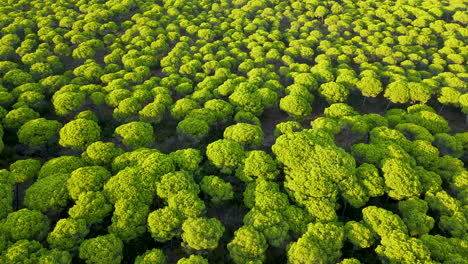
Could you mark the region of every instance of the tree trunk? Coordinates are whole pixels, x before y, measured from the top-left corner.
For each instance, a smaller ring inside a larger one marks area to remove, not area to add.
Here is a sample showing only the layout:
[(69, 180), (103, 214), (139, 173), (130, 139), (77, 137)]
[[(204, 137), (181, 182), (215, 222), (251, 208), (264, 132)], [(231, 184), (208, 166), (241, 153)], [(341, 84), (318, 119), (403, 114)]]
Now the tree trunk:
[(391, 103), (390, 99), (387, 105), (385, 110), (387, 111)]
[(445, 105), (443, 103), (440, 109), (439, 108), (438, 114), (441, 114), (442, 110), (443, 110)]
[(342, 212), (342, 216), (346, 215), (345, 214), (345, 212), (347, 208), (347, 201), (348, 200), (344, 199), (343, 198), (344, 202), (343, 204), (344, 204)]
[(363, 101), (361, 106), (363, 107), (365, 104), (367, 97), (364, 97)]

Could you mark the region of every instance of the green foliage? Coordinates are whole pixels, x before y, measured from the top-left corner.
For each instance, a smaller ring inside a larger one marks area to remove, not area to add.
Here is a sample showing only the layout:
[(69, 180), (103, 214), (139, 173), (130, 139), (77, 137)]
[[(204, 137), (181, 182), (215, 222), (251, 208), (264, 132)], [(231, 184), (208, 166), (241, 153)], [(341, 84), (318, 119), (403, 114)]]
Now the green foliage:
[(301, 123), (300, 123), (296, 121), (285, 121), (287, 122), (282, 122), (278, 124), (275, 126), (274, 135), (275, 137), (279, 137), (282, 133), (283, 134), (294, 132), (298, 132), (303, 129)]
[(265, 252), (268, 246), (265, 238), (263, 234), (255, 230), (255, 228), (251, 226), (243, 226), (234, 232), (234, 238), (227, 246), (229, 253), (231, 257), (235, 263), (245, 263), (257, 261), (263, 262), (265, 258)]
[(303, 97), (310, 103), (313, 103), (315, 98), (312, 93), (310, 93), (308, 89), (304, 86), (296, 84), (286, 87), (286, 93), (289, 95), (294, 95), (298, 96)]
[(347, 258), (345, 259), (344, 259), (340, 262), (338, 263), (341, 264), (360, 264), (362, 263), (358, 260), (354, 258)]
[(197, 250), (211, 250), (215, 249), (218, 245), (219, 240), (223, 234), (225, 229), (221, 222), (214, 218), (206, 218), (200, 217), (198, 218), (190, 218), (184, 221), (182, 228), (183, 232), (181, 236), (183, 240), (182, 246), (191, 248)]
[(448, 105), (455, 105), (455, 106), (459, 104), (459, 99), (462, 94), (456, 89), (451, 87), (442, 87), (440, 91), (440, 94), (438, 98), (437, 99), (441, 104)]
[(333, 135), (338, 134), (341, 130), (340, 124), (334, 119), (327, 117), (319, 117), (312, 121), (311, 120), (311, 125), (312, 129), (322, 129), (328, 132)]
[(56, 224), (52, 232), (48, 234), (47, 241), (51, 248), (56, 248), (61, 250), (72, 251), (77, 249), (89, 231), (86, 224), (86, 221), (82, 219), (65, 218), (59, 220)]
[(309, 73), (297, 73), (299, 74), (294, 75), (294, 83), (296, 84), (305, 86), (310, 91), (315, 90), (318, 88), (318, 84), (316, 79), (314, 78), (313, 74)]
[(171, 107), (170, 112), (173, 117), (178, 120), (180, 120), (184, 118), (191, 110), (199, 108), (199, 104), (195, 101), (186, 97), (175, 102), (173, 106)]
[(213, 203), (219, 203), (223, 201), (230, 200), (234, 198), (234, 194), (233, 187), (229, 182), (225, 182), (224, 180), (217, 176), (212, 175), (210, 176), (204, 176), (200, 183), (200, 187), (202, 191), (210, 197)]
[(192, 192), (198, 194), (200, 190), (198, 185), (195, 182), (191, 174), (184, 171), (174, 172), (168, 173), (162, 176), (160, 180), (156, 185), (157, 195), (164, 199), (168, 199), (182, 191)]
[(461, 205), (460, 201), (456, 200), (455, 198), (451, 196), (445, 191), (442, 190), (435, 193), (427, 193), (425, 197), (425, 201), (427, 201), (430, 208), (434, 211), (438, 212), (439, 214), (451, 216), (455, 214), (456, 212), (460, 210)]
[(38, 179), (42, 179), (58, 173), (63, 173), (65, 174), (70, 173), (79, 168), (85, 166), (85, 162), (80, 158), (73, 156), (59, 156), (61, 157), (54, 158), (44, 163), (40, 170), (38, 175)]
[(464, 94), (459, 97), (459, 101), (461, 108), (462, 112), (467, 115), (468, 115), (468, 94)]
[(183, 258), (178, 261), (177, 264), (208, 264), (208, 260), (207, 260), (201, 256), (197, 255), (191, 255), (191, 256), (187, 258)]
[(294, 118), (300, 120), (306, 118), (311, 113), (312, 109), (312, 108), (310, 104), (307, 100), (302, 97), (295, 95), (288, 95), (282, 98), (281, 99), (279, 105), (280, 109), (284, 111), (289, 115)]
[(99, 236), (93, 238), (87, 239), (80, 245), (79, 250), (79, 258), (83, 260), (89, 264), (95, 263), (110, 264), (116, 264), (121, 262), (123, 255), (123, 248), (124, 246), (121, 240), (116, 236), (112, 234), (107, 235)]
[(85, 99), (85, 93), (81, 92), (63, 92), (59, 93), (55, 93), (53, 97), (52, 101), (56, 114), (61, 116), (66, 115), (78, 109), (83, 103)]
[(58, 173), (45, 178), (39, 179), (32, 185), (27, 189), (25, 195), (24, 199), (24, 203), (28, 208), (39, 211), (44, 212), (50, 211), (57, 212), (64, 208), (67, 204), (69, 196), (66, 184), (70, 176), (69, 174), (62, 173)]
[(80, 45), (75, 49), (73, 50), (72, 54), (73, 58), (78, 59), (89, 59), (95, 56), (96, 53), (95, 52), (92, 47), (84, 45)]
[(268, 210), (276, 210), (280, 211), (285, 209), (289, 204), (287, 195), (283, 193), (279, 190), (279, 185), (275, 182), (260, 180), (256, 182), (255, 188), (254, 197), (255, 206), (261, 209)]
[(440, 133), (446, 133), (450, 131), (450, 128), (447, 121), (441, 116), (435, 113), (427, 111), (421, 111), (416, 113), (410, 114), (406, 116), (406, 121), (423, 127), (433, 134)]
[(4, 118), (3, 119), (3, 123), (4, 127), (8, 129), (12, 129), (16, 130), (20, 128), (29, 121), (32, 120), (40, 118), (39, 114), (32, 109), (28, 107), (19, 107), (21, 108), (14, 109), (8, 112)]
[(146, 175), (142, 173), (142, 169), (137, 167), (128, 167), (118, 172), (115, 176), (114, 174), (104, 185), (103, 191), (106, 196), (111, 203), (114, 204), (119, 200), (128, 200), (137, 199), (145, 204), (150, 204), (153, 198), (154, 194), (153, 195), (154, 190), (152, 186), (155, 183), (151, 181), (146, 181)]
[(169, 154), (172, 159), (178, 167), (182, 170), (190, 171), (194, 171), (198, 168), (200, 163), (203, 159), (203, 158), (199, 150), (191, 148), (186, 149), (178, 150)]
[(122, 240), (122, 241), (127, 242), (138, 237), (146, 232), (146, 222), (149, 212), (149, 206), (140, 202), (136, 199), (132, 200), (119, 200), (114, 204), (115, 210), (112, 217), (112, 224), (108, 228), (109, 234), (114, 234)]
[(316, 262), (321, 263), (335, 263), (341, 256), (341, 249), (343, 246), (345, 235), (344, 228), (335, 223), (317, 223), (313, 224), (309, 224), (307, 231), (304, 235), (295, 242), (291, 243), (287, 250), (288, 261), (293, 264), (300, 263), (312, 263)]
[(207, 136), (210, 130), (210, 125), (204, 120), (199, 119), (195, 118), (186, 118), (177, 124), (177, 132), (181, 133), (182, 135), (186, 135), (192, 138), (197, 140), (201, 139), (206, 136)]
[(206, 208), (203, 200), (201, 200), (195, 192), (191, 191), (184, 190), (179, 192), (172, 196), (168, 200), (168, 206), (177, 210), (181, 214), (185, 217), (196, 217), (203, 213)]
[(370, 197), (376, 197), (380, 196), (384, 194), (385, 188), (384, 179), (380, 176), (379, 171), (374, 165), (366, 163), (362, 163), (356, 170), (356, 174), (359, 180), (368, 193)]
[(163, 242), (167, 241), (180, 234), (181, 230), (182, 224), (184, 220), (183, 216), (175, 209), (170, 207), (165, 207), (149, 213), (147, 221), (149, 231), (153, 239), (159, 242)]
[(138, 113), (140, 121), (149, 123), (154, 124), (160, 123), (163, 119), (163, 117), (166, 111), (166, 107), (163, 105), (156, 102), (152, 102), (143, 107)]
[(34, 81), (33, 80), (32, 75), (19, 69), (13, 69), (9, 71), (3, 76), (3, 80), (7, 83), (11, 84), (16, 87), (26, 83), (30, 83)]
[(84, 149), (91, 144), (99, 139), (101, 135), (101, 130), (98, 124), (91, 120), (82, 119), (78, 119), (69, 122), (62, 127), (59, 132), (60, 139), (59, 144), (64, 147), (69, 147), (75, 149)]
[(238, 263), (255, 264), (275, 262), (300, 263), (465, 263), (467, 258), (468, 205), (468, 134), (459, 113), (468, 114), (466, 1), (382, 1), (283, 1), (279, 0), (185, 1), (19, 1), (7, 0), (0, 9), (0, 151), (0, 215), (0, 263), (50, 264), (91, 263)]
[(372, 77), (364, 77), (359, 80), (356, 85), (357, 87), (361, 92), (363, 96), (368, 97), (377, 97), (383, 90), (382, 84), (380, 80), (376, 78)]
[(270, 155), (263, 151), (251, 151), (247, 153), (247, 157), (245, 160), (241, 175), (241, 180), (246, 181), (251, 181), (255, 179), (274, 180), (279, 173), (277, 168), (277, 164)]
[(430, 87), (424, 83), (420, 82), (410, 82), (408, 83), (410, 99), (413, 102), (419, 102), (424, 104), (425, 103), (430, 99), (432, 95), (432, 91), (431, 87)]
[(0, 201), (0, 209), (1, 207), (0, 215), (0, 219), (4, 219), (7, 215), (13, 211), (13, 193), (14, 195), (13, 188), (13, 184), (11, 183), (1, 183), (0, 181), (0, 192), (1, 196)]
[(115, 133), (121, 138), (123, 144), (130, 147), (134, 149), (141, 147), (147, 147), (152, 145), (154, 141), (153, 128), (150, 123), (140, 122), (131, 122), (120, 126), (115, 129)]
[(433, 145), (438, 148), (439, 151), (441, 156), (449, 155), (454, 157), (459, 158), (463, 156), (463, 147), (462, 142), (458, 141), (457, 138), (446, 133), (437, 133), (439, 134), (435, 134)]
[(281, 247), (284, 243), (289, 237), (288, 233), (289, 229), (288, 225), (283, 218), (280, 212), (268, 209), (261, 209), (254, 207), (250, 212), (245, 215), (244, 220), (244, 225), (250, 225), (256, 228), (257, 230), (262, 232), (267, 240), (268, 244), (275, 247)]
[(80, 194), (74, 206), (70, 208), (68, 212), (71, 217), (75, 219), (84, 219), (87, 224), (99, 223), (111, 212), (113, 208), (111, 204), (107, 200), (102, 192), (88, 192)]
[(419, 240), (415, 238), (411, 238), (407, 236), (409, 235), (395, 231), (389, 234), (389, 235), (382, 237), (381, 244), (375, 250), (377, 254), (380, 258), (382, 262), (395, 263), (427, 263), (431, 261), (431, 256), (430, 252), (424, 244)]
[(420, 237), (420, 239), (423, 243), (429, 250), (433, 259), (437, 261), (450, 263), (451, 260), (455, 261), (463, 259), (464, 251), (465, 253), (466, 247), (462, 244), (464, 243), (463, 239), (455, 238), (449, 238), (439, 235), (431, 235), (425, 234)]
[(406, 81), (399, 80), (391, 83), (386, 87), (384, 95), (387, 99), (394, 103), (407, 103), (410, 99), (410, 90)]
[(407, 139), (412, 141), (417, 140), (424, 140), (429, 142), (433, 142), (434, 138), (432, 134), (425, 128), (421, 126), (411, 123), (403, 123), (395, 126), (395, 129), (401, 132), (405, 135)]
[(391, 129), (387, 127), (376, 127), (370, 131), (370, 139), (371, 143), (377, 144), (388, 145), (395, 144), (399, 146), (406, 151), (409, 151), (411, 147), (411, 142), (405, 138), (405, 136), (397, 130)]
[(236, 113), (234, 117), (234, 120), (239, 123), (247, 123), (260, 126), (261, 124), (261, 122), (259, 118), (252, 113), (250, 112), (242, 111), (240, 111)]
[(295, 235), (299, 236), (303, 234), (307, 231), (307, 225), (312, 221), (312, 217), (309, 215), (307, 211), (300, 207), (293, 205), (289, 205), (286, 209), (282, 211), (282, 214), (284, 219), (287, 223), (290, 229)]
[(206, 102), (205, 101), (204, 107), (207, 109), (213, 110), (216, 116), (216, 118), (222, 122), (226, 122), (227, 121), (231, 118), (234, 111), (234, 107), (229, 103), (223, 100), (217, 99), (213, 99)]
[(403, 122), (407, 114), (407, 112), (402, 109), (391, 109), (386, 112), (385, 116), (387, 119), (390, 126), (391, 127), (393, 127)]
[(10, 165), (10, 169), (11, 173), (15, 176), (16, 183), (20, 183), (31, 180), (38, 176), (38, 173), (42, 165), (42, 161), (35, 159), (26, 159), (24, 160), (18, 160)]
[(38, 211), (24, 208), (17, 211), (10, 213), (2, 224), (1, 228), (3, 234), (13, 241), (28, 240), (38, 240), (40, 241), (45, 238), (49, 230), (49, 220), (47, 216)]
[(111, 165), (112, 167), (112, 171), (115, 173), (120, 171), (128, 167), (133, 167), (142, 164), (148, 156), (149, 154), (160, 153), (157, 149), (140, 148), (138, 149), (133, 151), (127, 152), (125, 152), (114, 159)]
[(345, 231), (346, 237), (355, 247), (362, 248), (368, 248), (372, 246), (375, 242), (375, 234), (372, 230), (367, 227), (365, 223), (361, 222), (352, 221), (348, 221), (345, 225)]
[(336, 104), (331, 104), (329, 107), (325, 108), (324, 113), (325, 116), (331, 118), (341, 118), (345, 116), (353, 116), (358, 114), (352, 107), (344, 103), (334, 103)]
[(85, 193), (91, 191), (97, 191), (101, 190), (107, 180), (111, 177), (111, 173), (104, 168), (99, 166), (92, 166), (88, 167), (82, 167), (77, 169), (72, 172), (67, 182), (67, 188), (71, 198), (77, 200), (81, 193)]
[(433, 228), (435, 221), (434, 219), (426, 214), (429, 208), (426, 201), (416, 198), (412, 198), (405, 201), (399, 201), (398, 207), (402, 215), (404, 221), (409, 231), (411, 236), (419, 236), (423, 234), (427, 234)]
[(349, 93), (345, 86), (340, 83), (334, 82), (326, 82), (328, 83), (321, 84), (319, 90), (321, 95), (325, 98), (327, 102), (331, 104), (336, 103), (343, 102), (347, 100)]
[(105, 143), (101, 141), (97, 141), (89, 145), (86, 149), (82, 154), (82, 159), (88, 163), (95, 165), (101, 166), (110, 165), (114, 158), (118, 156), (123, 153), (123, 150), (116, 148), (114, 143), (108, 142), (110, 143)]
[(392, 198), (397, 200), (401, 200), (407, 198), (413, 197), (417, 197), (422, 191), (422, 187), (419, 179), (417, 175), (408, 163), (398, 159), (384, 159), (382, 165), (383, 176), (385, 180), (385, 185), (389, 188), (388, 195)]
[[(314, 216), (322, 219), (332, 220), (336, 218), (334, 210), (334, 199), (338, 193), (337, 184), (347, 177), (354, 177), (355, 162), (353, 158), (342, 149), (333, 146), (333, 142), (330, 134), (322, 130), (309, 130), (303, 132), (287, 134), (280, 136), (272, 147), (273, 152), (281, 163), (288, 168), (285, 184), (285, 188), (298, 203), (306, 206), (310, 213)], [(315, 187), (320, 185), (320, 189)]]
[(264, 138), (264, 134), (260, 126), (258, 126), (246, 123), (238, 123), (228, 127), (224, 131), (224, 138), (232, 140), (241, 144), (246, 147), (250, 148), (254, 148), (260, 146)]
[(2, 261), (3, 259), (7, 263), (33, 263), (37, 262), (41, 252), (43, 248), (38, 241), (20, 240), (13, 244), (4, 252)]
[(148, 250), (141, 255), (137, 256), (135, 260), (135, 264), (167, 264), (166, 257), (161, 249), (155, 248), (156, 249)]
[(148, 181), (152, 181), (154, 179), (158, 182), (162, 176), (168, 173), (175, 171), (176, 167), (172, 158), (168, 155), (157, 152), (150, 154), (145, 158), (141, 164), (146, 175)]
[(37, 118), (29, 121), (23, 124), (20, 128), (17, 133), (19, 142), (27, 145), (32, 148), (39, 147), (50, 142), (56, 141), (59, 130), (62, 128), (62, 124), (60, 122), (53, 120), (48, 120), (44, 118)]
[(72, 261), (72, 255), (67, 251), (55, 249), (47, 250), (43, 249), (45, 250), (41, 250), (37, 253), (39, 253), (38, 263), (44, 264), (45, 263), (71, 263)]
[(229, 97), (229, 101), (236, 107), (238, 111), (244, 111), (249, 112), (256, 116), (260, 116), (264, 110), (263, 106), (265, 99), (256, 88), (254, 84), (248, 84), (244, 85), (244, 83), (236, 88), (234, 92)]
[(229, 172), (239, 166), (242, 162), (244, 158), (245, 154), (242, 146), (238, 143), (234, 141), (227, 139), (222, 139), (211, 143), (207, 147), (206, 154), (209, 160), (217, 167), (223, 172)]
[(363, 219), (364, 223), (375, 233), (382, 238), (390, 236), (393, 232), (405, 234), (409, 233), (405, 224), (401, 218), (397, 215), (387, 210), (373, 206), (369, 206), (362, 209)]

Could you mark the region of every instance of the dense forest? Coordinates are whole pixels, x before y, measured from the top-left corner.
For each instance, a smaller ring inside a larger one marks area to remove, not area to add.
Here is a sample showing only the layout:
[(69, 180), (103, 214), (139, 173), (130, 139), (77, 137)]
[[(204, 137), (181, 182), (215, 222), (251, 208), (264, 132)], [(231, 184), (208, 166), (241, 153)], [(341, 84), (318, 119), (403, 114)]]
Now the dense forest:
[(356, 264), (361, 263), (410, 264), (468, 264), (468, 113), (468, 2), (464, 0), (1, 0), (0, 5), (0, 264), (113, 264), (124, 263), (147, 264)]

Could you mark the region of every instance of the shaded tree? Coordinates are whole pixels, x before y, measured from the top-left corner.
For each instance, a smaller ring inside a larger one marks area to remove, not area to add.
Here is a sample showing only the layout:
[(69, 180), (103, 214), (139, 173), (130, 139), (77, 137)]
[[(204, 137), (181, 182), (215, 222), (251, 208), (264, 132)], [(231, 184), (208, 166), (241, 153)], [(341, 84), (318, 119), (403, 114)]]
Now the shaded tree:
[(244, 150), (240, 144), (234, 141), (227, 139), (222, 139), (211, 143), (207, 147), (206, 154), (209, 160), (217, 167), (223, 172), (228, 173), (239, 166), (242, 162), (244, 158), (245, 154)]
[(210, 197), (213, 203), (219, 203), (226, 200), (230, 200), (234, 198), (234, 194), (233, 187), (229, 182), (225, 182), (224, 180), (217, 176), (212, 175), (210, 176), (204, 176), (200, 183), (200, 187), (202, 191)]
[(316, 223), (314, 224), (309, 224), (307, 231), (304, 235), (295, 242), (291, 243), (288, 248), (287, 253), (288, 261), (293, 264), (300, 263), (312, 263), (316, 262), (331, 263), (336, 262), (341, 256), (341, 249), (343, 246), (345, 235), (344, 228), (335, 223)]
[(182, 246), (190, 248), (196, 250), (212, 250), (218, 247), (219, 240), (223, 234), (225, 229), (221, 222), (215, 218), (208, 218), (201, 217), (197, 218), (190, 218), (184, 221), (182, 228), (183, 232), (181, 236), (183, 240)]
[(96, 122), (90, 120), (82, 119), (78, 119), (69, 122), (62, 127), (59, 132), (60, 139), (59, 144), (64, 147), (69, 147), (75, 149), (83, 149), (99, 139), (101, 135), (101, 130), (99, 126)]
[(245, 147), (250, 148), (254, 148), (260, 146), (264, 138), (264, 134), (260, 126), (258, 126), (246, 123), (238, 123), (228, 127), (224, 131), (224, 138), (232, 140), (241, 144)]
[(24, 208), (17, 211), (10, 213), (6, 218), (2, 224), (2, 233), (6, 235), (10, 239), (13, 241), (28, 240), (36, 240), (40, 241), (44, 239), (49, 231), (49, 220), (47, 216), (36, 210), (32, 210)]
[(81, 244), (79, 248), (79, 258), (83, 260), (87, 263), (98, 263), (107, 264), (120, 263), (123, 257), (123, 243), (118, 237), (113, 234), (99, 236), (85, 240)]
[(101, 222), (113, 209), (112, 205), (108, 202), (106, 198), (102, 192), (87, 192), (85, 193), (81, 193), (73, 206), (69, 210), (68, 212), (71, 217), (75, 219), (84, 219), (88, 225)]
[(153, 144), (154, 141), (153, 128), (150, 123), (140, 122), (129, 122), (131, 123), (124, 124), (120, 126), (115, 129), (115, 134), (119, 136), (123, 144), (134, 149), (141, 147), (147, 147)]
[(162, 250), (157, 248), (156, 248), (149, 250), (145, 251), (142, 255), (137, 256), (135, 260), (135, 264), (165, 264), (167, 263), (167, 259)]
[(150, 213), (147, 220), (149, 232), (154, 239), (159, 242), (163, 242), (167, 241), (180, 234), (181, 230), (182, 224), (184, 220), (183, 216), (175, 209), (170, 207), (164, 207)]
[(243, 226), (234, 232), (234, 238), (227, 246), (229, 253), (231, 257), (235, 263), (247, 263), (250, 261), (263, 261), (265, 258), (265, 252), (267, 249), (268, 245), (264, 236), (261, 232), (256, 231), (254, 227), (250, 226)]
[(50, 211), (54, 212), (58, 212), (63, 209), (68, 204), (69, 196), (66, 185), (67, 181), (69, 178), (69, 174), (62, 173), (58, 173), (42, 179), (37, 180), (34, 184), (29, 187), (26, 191), (24, 199), (24, 203), (28, 208), (39, 211), (44, 212)]
[(109, 234), (114, 234), (123, 241), (127, 242), (136, 238), (146, 232), (146, 223), (149, 212), (149, 206), (135, 199), (123, 200), (122, 199), (117, 201), (114, 205), (115, 209), (112, 218), (112, 224), (108, 228)]
[(65, 218), (59, 220), (56, 224), (52, 232), (48, 234), (47, 241), (51, 248), (56, 248), (61, 250), (72, 251), (76, 250), (89, 232), (88, 227), (87, 229), (86, 221), (82, 219)]

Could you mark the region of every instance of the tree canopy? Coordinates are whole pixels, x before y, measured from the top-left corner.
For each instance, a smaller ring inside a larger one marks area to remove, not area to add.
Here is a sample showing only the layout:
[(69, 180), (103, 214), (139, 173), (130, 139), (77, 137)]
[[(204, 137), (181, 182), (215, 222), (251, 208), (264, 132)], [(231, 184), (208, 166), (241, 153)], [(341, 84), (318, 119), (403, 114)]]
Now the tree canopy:
[(9, 0), (0, 3), (0, 263), (14, 264), (129, 263), (189, 264), (226, 263), (258, 264), (265, 263), (311, 264), (404, 263), (465, 263), (467, 258), (468, 205), (468, 47), (467, 0), (326, 0), (213, 0), (95, 0), (91, 1)]

